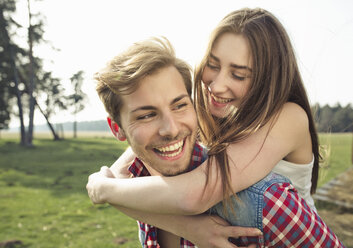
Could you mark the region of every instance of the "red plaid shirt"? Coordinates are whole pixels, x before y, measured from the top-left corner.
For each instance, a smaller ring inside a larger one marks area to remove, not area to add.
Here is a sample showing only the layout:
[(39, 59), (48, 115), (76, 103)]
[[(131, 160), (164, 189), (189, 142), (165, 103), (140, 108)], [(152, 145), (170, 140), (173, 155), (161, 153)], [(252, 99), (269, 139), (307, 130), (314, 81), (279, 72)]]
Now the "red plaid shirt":
[[(308, 248), (321, 247), (344, 247), (337, 237), (327, 226), (321, 219), (316, 212), (309, 208), (306, 203), (298, 194), (292, 185), (288, 183), (277, 183), (269, 187), (264, 194), (264, 201), (263, 218), (262, 222), (264, 235), (261, 237), (241, 237), (237, 239), (232, 239), (233, 242), (239, 246), (247, 246), (251, 244), (257, 244), (258, 247), (304, 247)], [(138, 221), (140, 232), (144, 233), (145, 240), (140, 240), (143, 244), (143, 248), (160, 248), (157, 239), (157, 228), (153, 226)], [(194, 169), (200, 165), (207, 159), (207, 153), (200, 145), (196, 144), (190, 165), (189, 171)], [(150, 174), (141, 161), (137, 157), (134, 162), (128, 169), (134, 177), (150, 176)], [(181, 237), (180, 242), (180, 248), (190, 248), (197, 247), (190, 242)]]

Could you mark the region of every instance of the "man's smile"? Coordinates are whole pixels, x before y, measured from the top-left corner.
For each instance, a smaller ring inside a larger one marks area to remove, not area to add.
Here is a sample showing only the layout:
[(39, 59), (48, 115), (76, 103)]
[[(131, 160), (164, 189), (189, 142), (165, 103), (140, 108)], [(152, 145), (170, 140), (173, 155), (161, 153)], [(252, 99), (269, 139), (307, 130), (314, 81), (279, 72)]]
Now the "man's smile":
[(167, 157), (171, 158), (176, 156), (180, 154), (183, 150), (184, 143), (184, 139), (179, 141), (172, 144), (168, 144), (168, 145), (152, 149), (160, 156)]

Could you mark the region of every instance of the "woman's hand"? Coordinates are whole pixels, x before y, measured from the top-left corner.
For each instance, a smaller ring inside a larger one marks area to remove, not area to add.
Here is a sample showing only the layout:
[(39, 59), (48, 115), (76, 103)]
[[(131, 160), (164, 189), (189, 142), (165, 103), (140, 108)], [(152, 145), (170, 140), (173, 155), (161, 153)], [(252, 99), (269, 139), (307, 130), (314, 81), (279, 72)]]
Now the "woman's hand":
[(131, 176), (131, 174), (128, 169), (129, 167), (133, 162), (136, 157), (136, 156), (132, 150), (131, 147), (128, 147), (120, 157), (114, 163), (110, 168), (111, 172), (114, 174), (115, 178), (130, 178)]
[(114, 178), (114, 174), (112, 172), (107, 166), (102, 166), (99, 172), (94, 173), (89, 176), (87, 185), (86, 186), (87, 191), (89, 196), (91, 200), (94, 204), (102, 204), (106, 203), (106, 201), (104, 195), (105, 189), (106, 191), (110, 180), (108, 179)]
[[(255, 228), (240, 227), (234, 226), (230, 226), (228, 222), (219, 217), (205, 214), (193, 216), (166, 216), (155, 214), (144, 214), (140, 212), (121, 208), (117, 206), (114, 206), (131, 216), (137, 219), (152, 223), (157, 226), (162, 223), (162, 228), (175, 233), (189, 240), (199, 247), (206, 248), (236, 248), (237, 246), (231, 243), (227, 238), (237, 238), (241, 236), (257, 236), (262, 235), (261, 231)], [(102, 204), (107, 203), (107, 198), (104, 193), (110, 191), (111, 182), (114, 183), (112, 179), (117, 180), (112, 172), (108, 167), (104, 166), (99, 171), (90, 175), (86, 187), (91, 201), (95, 204)], [(252, 245), (248, 247), (257, 247)], [(159, 222), (154, 222), (159, 219)]]
[[(261, 236), (262, 232), (258, 229), (245, 227), (231, 226), (223, 219), (217, 216), (212, 215), (202, 214), (203, 215), (192, 216), (193, 220), (186, 222), (186, 226), (185, 230), (186, 234), (183, 234), (184, 237), (192, 242), (199, 247), (206, 248), (233, 248), (238, 247), (230, 242), (228, 238), (237, 238), (241, 236)], [(247, 247), (256, 247), (256, 244)]]

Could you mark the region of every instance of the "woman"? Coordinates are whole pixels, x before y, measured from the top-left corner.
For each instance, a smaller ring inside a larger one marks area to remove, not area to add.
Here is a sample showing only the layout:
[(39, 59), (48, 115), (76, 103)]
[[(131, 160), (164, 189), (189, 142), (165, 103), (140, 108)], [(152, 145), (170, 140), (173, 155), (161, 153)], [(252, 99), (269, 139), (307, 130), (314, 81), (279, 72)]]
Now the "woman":
[(283, 27), (275, 17), (267, 11), (259, 9), (243, 9), (231, 13), (223, 19), (213, 33), (205, 56), (195, 74), (195, 104), (200, 124), (200, 137), (209, 149), (209, 159), (195, 170), (175, 177), (149, 177), (111, 181), (102, 190), (98, 202), (107, 202), (146, 212), (187, 215), (203, 213), (220, 201), (229, 202), (230, 196), (254, 184), (263, 178), (272, 170), (290, 178), (295, 187), (313, 209), (314, 203), (310, 195), (316, 189), (318, 173), (319, 156), (317, 135), (310, 108), (290, 41)]

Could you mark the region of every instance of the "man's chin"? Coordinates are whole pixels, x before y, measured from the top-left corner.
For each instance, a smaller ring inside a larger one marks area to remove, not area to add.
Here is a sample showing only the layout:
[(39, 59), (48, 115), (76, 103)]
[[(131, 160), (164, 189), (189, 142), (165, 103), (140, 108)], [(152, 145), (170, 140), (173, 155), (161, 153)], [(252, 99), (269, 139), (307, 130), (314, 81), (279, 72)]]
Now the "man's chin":
[(168, 177), (176, 176), (187, 172), (187, 170), (185, 169), (183, 170), (171, 172), (161, 173), (163, 176)]
[(167, 167), (162, 168), (161, 171), (158, 172), (161, 174), (167, 177), (176, 176), (187, 172), (189, 167), (189, 164), (185, 165), (181, 167), (180, 166), (176, 166), (176, 164), (173, 165), (171, 164), (165, 166), (170, 166), (169, 169), (165, 170), (162, 170), (166, 168)]

